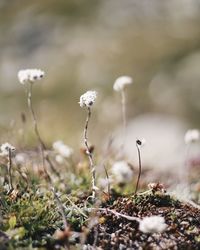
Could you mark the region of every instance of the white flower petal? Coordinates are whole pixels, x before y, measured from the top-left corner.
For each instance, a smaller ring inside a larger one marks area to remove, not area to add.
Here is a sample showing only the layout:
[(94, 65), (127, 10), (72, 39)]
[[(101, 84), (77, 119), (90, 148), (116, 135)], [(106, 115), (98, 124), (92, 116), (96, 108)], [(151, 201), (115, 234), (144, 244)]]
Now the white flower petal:
[(112, 165), (111, 172), (115, 181), (118, 183), (128, 183), (132, 181), (133, 177), (133, 172), (130, 167), (127, 163), (128, 162), (122, 161), (118, 161), (116, 162)]
[(186, 144), (194, 143), (195, 142), (199, 140), (200, 138), (200, 134), (199, 130), (195, 129), (190, 129), (192, 130), (188, 130), (185, 135), (184, 139)]
[(79, 105), (80, 103), (80, 107), (86, 107), (84, 106), (88, 107), (91, 107), (94, 103), (97, 97), (97, 92), (95, 91), (87, 91), (85, 94), (81, 95)]
[(9, 155), (9, 151), (11, 151), (11, 153), (15, 151), (16, 150), (14, 146), (13, 146), (7, 142), (1, 145), (1, 149), (2, 155)]
[(39, 69), (26, 69), (24, 70), (20, 70), (18, 73), (18, 77), (19, 81), (21, 84), (25, 84), (29, 82), (33, 82), (32, 83), (38, 80), (41, 80), (44, 76), (45, 75), (44, 71), (43, 71)]
[(126, 86), (131, 84), (133, 83), (133, 79), (129, 76), (122, 76), (118, 78), (117, 78), (113, 86), (113, 89), (118, 92), (123, 90)]
[(159, 216), (149, 216), (151, 217), (146, 217), (141, 220), (139, 226), (139, 230), (143, 232), (144, 233), (161, 233), (166, 230), (167, 226), (163, 217)]

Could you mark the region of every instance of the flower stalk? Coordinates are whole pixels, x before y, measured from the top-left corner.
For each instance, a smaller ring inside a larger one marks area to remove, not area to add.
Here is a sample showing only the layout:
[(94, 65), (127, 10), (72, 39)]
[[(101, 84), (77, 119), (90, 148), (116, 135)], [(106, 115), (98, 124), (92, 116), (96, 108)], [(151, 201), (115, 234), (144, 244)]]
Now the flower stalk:
[(87, 109), (87, 116), (84, 129), (84, 142), (86, 149), (86, 153), (88, 157), (90, 165), (90, 168), (92, 176), (92, 198), (94, 201), (96, 194), (96, 190), (98, 189), (96, 186), (96, 173), (95, 166), (92, 153), (88, 144), (88, 127), (91, 116), (91, 107), (94, 103), (97, 97), (97, 92), (95, 91), (87, 91), (85, 94), (81, 95), (79, 105), (80, 103), (80, 107), (86, 107)]
[(129, 76), (119, 76), (115, 81), (113, 87), (114, 91), (119, 92), (120, 92), (121, 96), (122, 114), (123, 132), (122, 137), (123, 135), (123, 137), (122, 146), (121, 144), (122, 151), (124, 150), (126, 134), (126, 128), (127, 124), (126, 117), (126, 99), (125, 90), (127, 86), (132, 84), (133, 83), (133, 79)]
[(8, 170), (9, 182), (10, 190), (11, 192), (14, 188), (13, 187), (12, 176), (12, 172), (11, 174), (12, 168), (12, 153), (11, 148), (8, 148), (8, 166), (7, 164)]
[(86, 153), (88, 157), (90, 165), (91, 172), (92, 176), (92, 198), (95, 199), (95, 195), (96, 179), (96, 174), (95, 167), (92, 154), (89, 147), (88, 142), (88, 129), (89, 121), (91, 117), (91, 108), (89, 107), (88, 106), (87, 111), (88, 111), (86, 120), (84, 130), (84, 141), (86, 148)]
[(126, 129), (127, 124), (126, 119), (126, 100), (125, 89), (122, 89), (121, 93), (121, 97), (122, 111), (123, 127), (123, 148), (125, 143)]
[(145, 142), (146, 143), (145, 139), (141, 139), (143, 140), (136, 140), (136, 145), (138, 156), (139, 169), (138, 176), (136, 184), (136, 186), (135, 190), (134, 195), (137, 195), (138, 187), (139, 187), (139, 183), (141, 175), (142, 168), (141, 155), (141, 147), (144, 146)]
[(48, 149), (47, 148), (44, 142), (41, 137), (40, 133), (39, 132), (36, 116), (33, 107), (32, 95), (33, 87), (33, 82), (29, 82), (28, 87), (28, 91), (27, 95), (28, 105), (32, 118), (34, 126), (34, 130), (37, 137), (38, 141), (40, 145), (40, 149), (42, 157), (43, 167), (45, 170), (45, 160), (47, 161), (53, 173), (57, 175), (58, 176), (60, 176), (58, 172), (56, 170), (48, 155), (45, 155), (44, 151)]
[(3, 144), (2, 144), (0, 148), (1, 153), (0, 154), (1, 155), (6, 157), (7, 159), (7, 170), (8, 174), (9, 188), (9, 192), (12, 192), (14, 188), (13, 189), (12, 174), (12, 155), (15, 150), (16, 150), (14, 146), (13, 146), (7, 142)]

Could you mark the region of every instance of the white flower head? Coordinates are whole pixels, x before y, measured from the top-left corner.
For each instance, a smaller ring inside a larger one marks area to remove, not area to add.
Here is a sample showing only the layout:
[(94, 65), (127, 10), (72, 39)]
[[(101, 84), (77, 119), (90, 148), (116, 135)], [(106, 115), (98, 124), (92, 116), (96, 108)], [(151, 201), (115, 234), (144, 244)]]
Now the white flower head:
[(27, 159), (27, 155), (23, 153), (19, 153), (15, 156), (15, 160), (17, 164), (21, 164), (21, 165), (25, 163)]
[(1, 155), (4, 155), (8, 156), (9, 155), (9, 151), (12, 153), (16, 150), (14, 146), (13, 146), (7, 142), (1, 145)]
[(129, 76), (122, 76), (118, 78), (117, 78), (115, 82), (114, 81), (113, 89), (118, 92), (123, 90), (126, 86), (131, 84), (133, 83), (133, 79)]
[(151, 217), (146, 217), (141, 220), (139, 224), (139, 230), (143, 232), (144, 233), (161, 233), (166, 230), (167, 226), (163, 217), (159, 216), (149, 216)]
[(113, 178), (118, 184), (123, 183), (123, 184), (131, 182), (133, 178), (133, 172), (127, 162), (123, 161), (118, 161), (116, 162), (112, 165), (111, 170), (113, 177)]
[(188, 130), (185, 135), (184, 139), (186, 144), (194, 143), (195, 142), (199, 140), (200, 140), (200, 133), (198, 129), (190, 129), (192, 130)]
[(66, 158), (72, 157), (71, 156), (73, 153), (73, 149), (67, 145), (62, 142), (64, 141), (59, 141), (61, 140), (54, 142), (53, 145), (53, 149), (63, 157)]
[(111, 176), (109, 176), (109, 179), (105, 178), (99, 178), (98, 181), (98, 186), (99, 188), (105, 190), (103, 191), (107, 191), (108, 186), (110, 183), (110, 186), (113, 182), (113, 180)]
[(32, 83), (38, 80), (41, 80), (44, 76), (45, 75), (44, 71), (43, 71), (39, 69), (27, 69), (23, 70), (20, 70), (18, 73), (18, 77), (19, 81), (21, 84), (25, 84), (29, 82)]
[(55, 159), (57, 163), (62, 164), (66, 161), (65, 160), (64, 157), (59, 154), (57, 155), (56, 155)]
[(94, 103), (97, 97), (97, 92), (95, 91), (87, 91), (87, 92), (82, 95), (81, 94), (79, 105), (80, 103), (80, 107), (91, 107)]
[(104, 189), (107, 188), (108, 184), (108, 180), (105, 178), (99, 178), (98, 181), (98, 185), (99, 187)]
[(142, 148), (146, 143), (146, 141), (143, 137), (142, 139), (138, 139), (136, 140), (136, 144), (138, 148)]

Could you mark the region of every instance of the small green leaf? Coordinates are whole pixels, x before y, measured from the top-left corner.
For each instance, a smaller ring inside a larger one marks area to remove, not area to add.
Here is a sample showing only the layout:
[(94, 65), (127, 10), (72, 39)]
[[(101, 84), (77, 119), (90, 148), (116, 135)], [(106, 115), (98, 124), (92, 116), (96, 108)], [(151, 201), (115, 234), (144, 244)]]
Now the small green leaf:
[(15, 235), (14, 236), (15, 241), (16, 240), (20, 240), (20, 239), (24, 238), (24, 237), (26, 233), (26, 231), (24, 227), (19, 227), (19, 229), (18, 227)]
[(16, 216), (14, 215), (12, 216), (11, 216), (8, 222), (9, 224), (9, 229), (14, 229), (14, 228), (16, 225)]

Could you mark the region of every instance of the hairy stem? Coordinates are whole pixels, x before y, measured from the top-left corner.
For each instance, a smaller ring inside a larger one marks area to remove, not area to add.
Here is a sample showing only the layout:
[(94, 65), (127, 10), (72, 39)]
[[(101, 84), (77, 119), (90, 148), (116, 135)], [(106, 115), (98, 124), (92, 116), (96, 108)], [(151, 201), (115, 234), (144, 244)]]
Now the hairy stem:
[(88, 143), (88, 128), (89, 122), (91, 115), (91, 108), (89, 107), (87, 108), (88, 112), (85, 125), (84, 130), (84, 141), (86, 148), (86, 153), (88, 157), (90, 165), (91, 172), (92, 174), (92, 198), (95, 199), (95, 190), (96, 174), (95, 167), (92, 154), (90, 151), (90, 149)]
[(47, 148), (45, 144), (40, 135), (38, 127), (37, 122), (36, 116), (33, 108), (32, 95), (32, 89), (33, 83), (29, 83), (28, 96), (28, 106), (31, 113), (32, 118), (34, 125), (34, 130), (39, 142), (40, 146), (41, 154), (42, 156), (43, 168), (45, 168), (45, 160), (47, 161), (50, 166), (51, 170), (58, 176), (59, 176), (59, 174), (56, 170), (53, 164), (49, 158), (49, 156), (44, 154), (44, 152)]
[(141, 174), (141, 167), (142, 169), (141, 162), (141, 155), (139, 146), (138, 146), (136, 142), (137, 152), (138, 152), (139, 166), (139, 171), (137, 181), (135, 190), (134, 195), (136, 195), (138, 190), (139, 182)]
[(123, 129), (123, 138), (122, 149), (123, 149), (125, 144), (126, 128), (127, 124), (126, 117), (126, 100), (125, 91), (124, 88), (121, 92), (121, 99), (122, 109), (122, 113)]
[(8, 150), (8, 173), (9, 179), (10, 191), (14, 190), (13, 189), (12, 176), (11, 172), (12, 168), (12, 153), (10, 147)]

